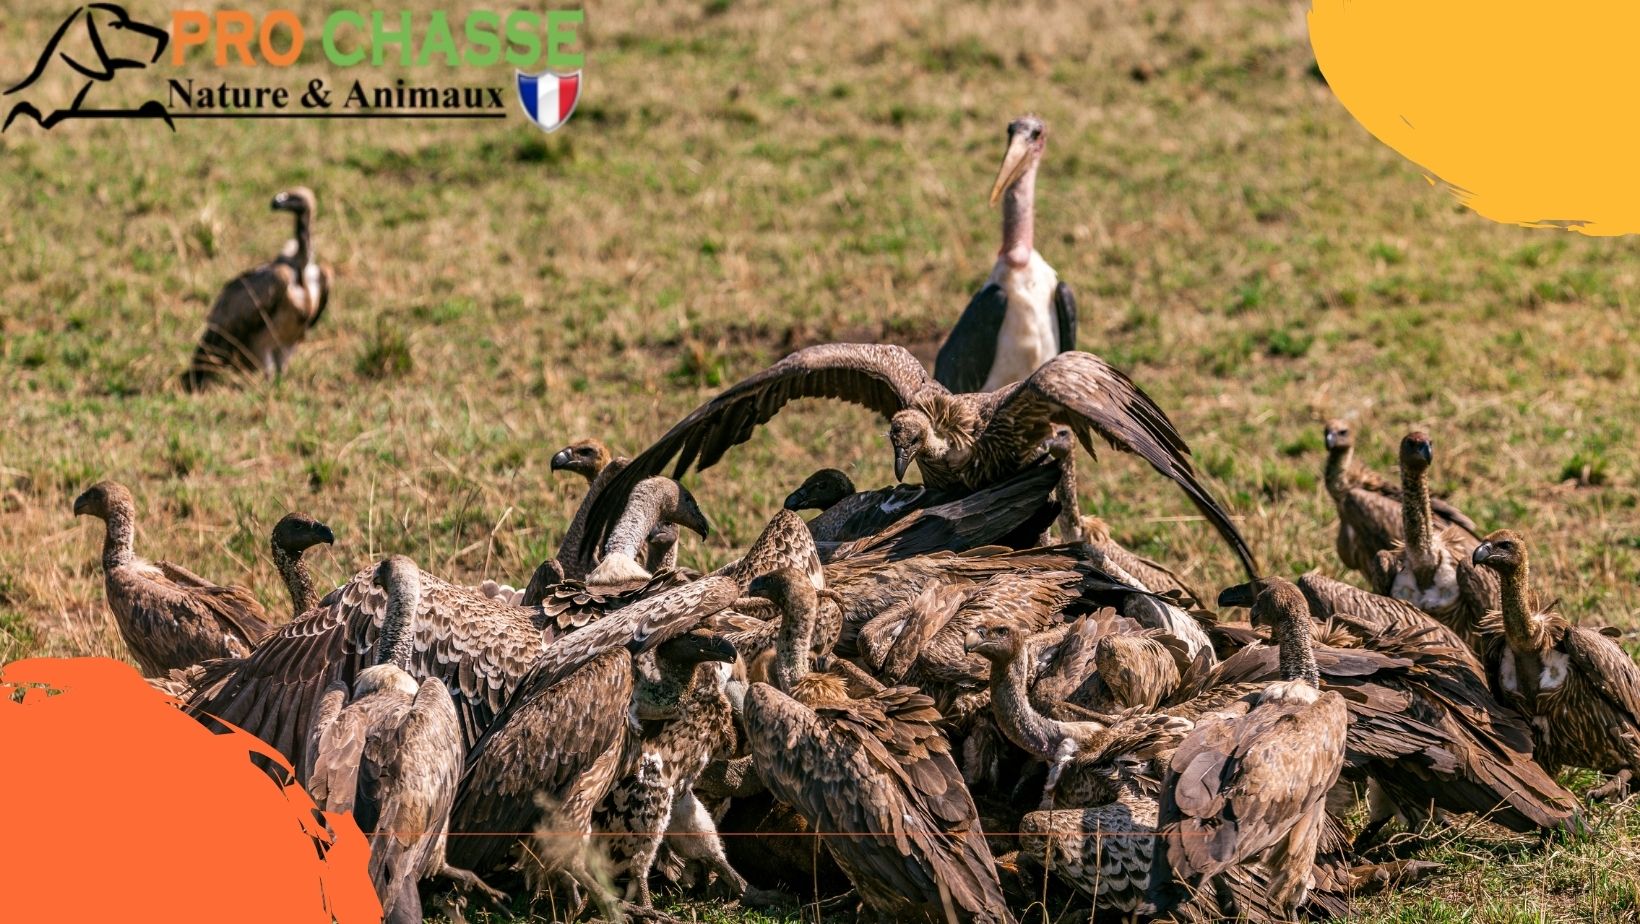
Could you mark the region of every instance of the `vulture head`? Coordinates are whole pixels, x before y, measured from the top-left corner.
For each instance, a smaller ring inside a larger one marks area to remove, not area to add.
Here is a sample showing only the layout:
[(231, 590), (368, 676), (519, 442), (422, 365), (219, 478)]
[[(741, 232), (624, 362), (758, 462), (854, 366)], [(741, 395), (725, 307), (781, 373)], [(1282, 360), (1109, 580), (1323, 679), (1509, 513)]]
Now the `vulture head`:
[(105, 520), (116, 514), (130, 514), (134, 512), (134, 498), (128, 489), (122, 484), (112, 481), (103, 481), (92, 486), (80, 494), (73, 503), (73, 512), (75, 516), (89, 515)]
[[(1278, 578), (1266, 578), (1240, 587), (1250, 587), (1254, 589), (1255, 595), (1252, 601), (1251, 623), (1255, 626), (1276, 626), (1285, 620), (1298, 619), (1307, 623), (1309, 619), (1308, 602), (1296, 585), (1289, 581)], [(1219, 599), (1222, 605), (1226, 599), (1222, 593)]]
[(1026, 115), (1010, 122), (1007, 129), (1008, 141), (1003, 161), (990, 194), (990, 205), (995, 206), (1006, 191), (1039, 162), (1046, 146), (1047, 132), (1044, 122), (1036, 115)]
[(300, 186), (279, 192), (272, 198), (271, 210), (284, 211), (311, 216), (316, 212), (316, 196), (309, 188)]
[(1349, 423), (1341, 419), (1333, 419), (1326, 422), (1324, 426), (1324, 441), (1326, 448), (1330, 451), (1349, 449), (1353, 447), (1353, 435)]
[(791, 511), (812, 510), (824, 511), (857, 492), (855, 486), (847, 474), (835, 468), (824, 468), (813, 473), (795, 490), (788, 495), (783, 504), (784, 509)]
[(293, 555), (298, 555), (314, 545), (321, 544), (333, 544), (334, 536), (330, 528), (317, 520), (298, 513), (291, 513), (282, 518), (273, 529), (272, 536), (273, 545)]
[(891, 421), (889, 437), (894, 450), (894, 466), (896, 478), (902, 481), (913, 463), (921, 459), (940, 459), (945, 456), (947, 447), (944, 441), (936, 434), (932, 419), (925, 412), (915, 409), (908, 409), (896, 413)]
[(592, 438), (586, 438), (574, 442), (560, 450), (551, 457), (550, 466), (552, 471), (569, 471), (579, 475), (591, 482), (612, 459), (611, 452), (602, 441)]
[(1490, 534), (1472, 551), (1472, 560), (1474, 564), (1488, 567), (1501, 574), (1508, 574), (1519, 570), (1527, 565), (1527, 551), (1524, 539), (1514, 531), (1503, 529)]
[(657, 646), (655, 654), (658, 660), (673, 664), (688, 666), (709, 662), (733, 663), (739, 655), (728, 639), (704, 629), (698, 629)]
[(1401, 444), (1399, 454), (1400, 465), (1406, 470), (1416, 472), (1426, 471), (1432, 462), (1433, 454), (1432, 443), (1428, 435), (1421, 431), (1414, 431), (1404, 437)]
[(984, 621), (966, 632), (964, 638), (964, 650), (969, 653), (978, 654), (994, 664), (1006, 663), (1019, 654), (1023, 648), (1027, 637), (1026, 630), (1011, 619), (996, 617)]
[(755, 577), (747, 587), (747, 595), (768, 600), (781, 614), (800, 613), (812, 613), (818, 604), (819, 595), (807, 573), (794, 567), (783, 567)]

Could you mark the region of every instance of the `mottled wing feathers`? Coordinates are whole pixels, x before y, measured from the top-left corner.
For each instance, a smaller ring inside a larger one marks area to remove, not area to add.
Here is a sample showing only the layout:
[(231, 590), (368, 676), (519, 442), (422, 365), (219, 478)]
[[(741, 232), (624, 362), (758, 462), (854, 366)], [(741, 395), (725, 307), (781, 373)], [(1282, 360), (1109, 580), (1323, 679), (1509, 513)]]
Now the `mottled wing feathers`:
[(823, 344), (796, 351), (770, 367), (733, 386), (692, 412), (634, 460), (600, 493), (591, 510), (581, 542), (583, 555), (594, 554), (619, 516), (630, 492), (644, 478), (663, 474), (675, 458), (672, 477), (680, 480), (693, 466), (704, 470), (717, 462), (728, 449), (749, 439), (757, 427), (774, 417), (788, 402), (804, 398), (828, 398), (859, 404), (887, 418), (905, 408), (930, 381), (920, 362), (904, 348), (883, 344)]
[[(452, 865), (481, 872), (503, 865), (520, 832), (530, 832), (543, 813), (536, 793), (550, 802), (561, 801), (574, 781), (612, 748), (621, 746), (630, 722), (627, 706), (633, 693), (633, 670), (630, 656), (623, 650), (605, 650), (557, 683), (523, 687), (489, 731), (473, 746), (451, 817), (451, 830), (467, 836), (453, 837), (448, 848)], [(484, 832), (497, 832), (495, 837), (472, 836)]]
[(1124, 374), (1095, 355), (1071, 351), (1055, 357), (1025, 380), (997, 411), (989, 431), (999, 428), (1047, 433), (1051, 421), (1071, 425), (1088, 452), (1093, 452), (1091, 433), (1096, 432), (1117, 449), (1139, 455), (1163, 475), (1176, 483), (1229, 544), (1251, 578), (1260, 573), (1254, 556), (1228, 514), (1197, 477), (1189, 460), (1189, 448), (1161, 408)]
[[(1616, 642), (1594, 630), (1568, 626), (1560, 643), (1574, 668), (1613, 708), (1626, 715), (1629, 725), (1628, 733), (1633, 735), (1635, 726), (1640, 725), (1640, 668)], [(1608, 733), (1619, 734), (1622, 730), (1613, 729)]]
[(987, 285), (974, 295), (941, 347), (935, 361), (934, 378), (947, 389), (957, 394), (981, 391), (995, 362), (998, 339), (1007, 311), (1007, 295), (999, 284), (993, 283)]
[(379, 767), (379, 815), (371, 850), (370, 871), (380, 895), (387, 895), (390, 904), (398, 890), (382, 891), (383, 884), (405, 881), (413, 882), (432, 871), (428, 864), (446, 827), (463, 769), (464, 754), (459, 717), (447, 689), (437, 679), (425, 680), (400, 720), (367, 746), (366, 760)]

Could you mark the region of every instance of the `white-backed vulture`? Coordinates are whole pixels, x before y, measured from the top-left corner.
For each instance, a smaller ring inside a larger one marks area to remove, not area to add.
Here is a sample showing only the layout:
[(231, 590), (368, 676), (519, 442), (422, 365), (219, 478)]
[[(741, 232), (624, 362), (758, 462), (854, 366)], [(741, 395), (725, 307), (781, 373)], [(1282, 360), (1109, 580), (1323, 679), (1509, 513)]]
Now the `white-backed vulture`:
[(1527, 717), (1536, 743), (1536, 757), (1551, 774), (1564, 766), (1584, 767), (1614, 776), (1589, 794), (1596, 799), (1625, 794), (1640, 766), (1640, 668), (1616, 642), (1595, 630), (1571, 625), (1551, 606), (1537, 606), (1530, 585), (1528, 553), (1524, 538), (1510, 530), (1492, 532), (1472, 553), (1474, 562), (1497, 573), (1501, 579), (1501, 632), (1494, 635), (1484, 655), (1496, 693)]
[[(1480, 815), (1514, 831), (1528, 833), (1573, 823), (1576, 800), (1535, 762), (1532, 737), (1521, 717), (1498, 701), (1464, 653), (1464, 646), (1425, 622), (1408, 620), (1371, 630), (1357, 648), (1312, 645), (1311, 656), (1317, 666), (1322, 690), (1343, 694), (1349, 710), (1345, 772), (1352, 780), (1372, 782), (1366, 841), (1395, 814), (1415, 828), (1433, 810)], [(1225, 661), (1216, 669), (1210, 683), (1235, 692), (1281, 675), (1278, 650), (1254, 643)], [(1220, 597), (1221, 605), (1248, 605), (1259, 584), (1227, 589)]]
[(824, 842), (871, 912), (895, 921), (1012, 923), (973, 802), (937, 726), (940, 716), (927, 698), (906, 687), (889, 688), (865, 697), (850, 696), (845, 681), (834, 675), (809, 673), (809, 654), (818, 596), (806, 573), (790, 568), (756, 579), (752, 591), (774, 601), (782, 616), (774, 685), (755, 682), (747, 692), (744, 713), (747, 736), (755, 764), (775, 796), (798, 810), (825, 837)]
[(1197, 894), (1211, 895), (1224, 913), (1239, 914), (1225, 874), (1245, 865), (1265, 874), (1270, 902), (1290, 919), (1305, 900), (1314, 881), (1312, 868), (1326, 819), (1325, 797), (1343, 769), (1349, 714), (1343, 697), (1335, 692), (1320, 692), (1318, 668), (1310, 650), (1310, 621), (1305, 600), (1294, 584), (1267, 578), (1255, 601), (1254, 619), (1272, 623), (1280, 646), (1280, 678), (1225, 711), (1204, 715), (1174, 753), (1162, 789), (1157, 850), (1165, 844), (1166, 863), (1154, 863), (1160, 911), (1195, 900)]
[(671, 463), (675, 479), (695, 467), (708, 468), (794, 399), (827, 398), (860, 404), (890, 420), (889, 434), (898, 479), (915, 463), (927, 488), (977, 490), (1007, 478), (1041, 455), (1041, 444), (1054, 433), (1056, 423), (1070, 426), (1085, 449), (1092, 453), (1094, 433), (1119, 450), (1135, 453), (1179, 486), (1228, 543), (1250, 575), (1257, 572), (1253, 556), (1230, 517), (1196, 476), (1185, 443), (1163, 411), (1125, 375), (1091, 353), (1061, 352), (1026, 379), (991, 393), (953, 394), (931, 378), (910, 351), (887, 344), (826, 344), (801, 349), (697, 408), (621, 472), (595, 504), (582, 540), (584, 549), (600, 543), (617, 517), (621, 499), (643, 478), (658, 475)]
[(107, 601), (121, 635), (142, 673), (149, 678), (166, 678), (173, 669), (181, 670), (208, 659), (244, 657), (272, 631), (264, 608), (247, 588), (214, 584), (177, 565), (165, 561), (149, 562), (134, 555), (135, 503), (128, 489), (115, 481), (95, 483), (75, 499), (72, 510), (76, 516), (89, 515), (105, 521), (102, 563)]
[(1492, 572), (1473, 563), (1470, 556), (1479, 539), (1461, 527), (1436, 528), (1426, 474), (1433, 459), (1433, 446), (1426, 433), (1414, 431), (1402, 439), (1399, 456), (1402, 475), (1404, 543), (1397, 548), (1379, 553), (1371, 576), (1374, 591), (1404, 600), (1446, 624), (1464, 638), (1472, 650), (1479, 652), (1488, 644), (1480, 627), (1487, 614), (1499, 608), (1499, 584)]
[(1008, 124), (1005, 155), (989, 197), (992, 207), (1002, 200), (1002, 241), (994, 267), (984, 287), (976, 293), (943, 344), (936, 358), (935, 379), (954, 392), (988, 392), (1025, 379), (1056, 354), (1076, 349), (1076, 304), (1071, 290), (1034, 248), (1035, 181), (1047, 140), (1047, 128), (1039, 116), (1025, 115)]
[[(1392, 549), (1405, 535), (1401, 508), (1404, 495), (1400, 484), (1360, 465), (1354, 458), (1354, 433), (1348, 421), (1333, 419), (1325, 424), (1324, 435), (1327, 457), (1324, 473), (1324, 483), (1339, 515), (1339, 527), (1336, 543), (1338, 555), (1345, 566), (1369, 577), (1373, 574), (1378, 553)], [(1455, 526), (1474, 536), (1479, 535), (1473, 521), (1445, 499), (1431, 495), (1429, 499), (1434, 521), (1441, 530)]]
[(387, 923), (418, 924), (424, 920), (417, 882), (438, 875), (478, 887), (503, 904), (507, 898), (467, 871), (450, 867), (445, 861), (448, 823), (464, 760), (459, 717), (447, 689), (437, 678), (418, 681), (408, 672), (414, 641), (408, 622), (419, 605), (420, 571), (410, 559), (394, 555), (378, 565), (374, 579), (388, 597), (375, 664), (360, 671), (354, 681), (350, 703), (347, 689), (339, 683), (327, 692), (311, 734), (316, 757), (308, 788), (320, 810), (352, 813), (361, 830), (371, 837), (369, 871)]
[[(639, 751), (632, 707), (635, 676), (631, 657), (685, 633), (735, 601), (739, 588), (729, 579), (708, 577), (633, 603), (595, 623), (557, 639), (540, 654), (472, 750), (452, 814), (451, 831), (460, 833), (449, 851), (453, 862), (482, 874), (520, 864), (533, 888), (544, 889), (555, 875), (587, 890), (605, 918), (620, 920), (619, 901), (596, 880), (588, 863), (592, 813), (617, 781), (631, 771)], [(534, 830), (534, 839), (516, 833)]]
[(269, 378), (282, 374), (295, 348), (323, 315), (329, 299), (332, 270), (315, 259), (310, 231), (316, 207), (316, 196), (307, 187), (297, 187), (278, 193), (271, 202), (272, 209), (292, 212), (295, 221), (294, 237), (276, 259), (240, 274), (226, 285), (214, 303), (206, 320), (206, 327), (182, 381), (188, 391), (198, 391), (218, 380), (225, 372), (259, 373)]
[[(673, 542), (669, 548), (675, 549), (676, 532), (656, 534), (664, 524), (680, 525), (692, 530), (703, 539), (709, 537), (709, 523), (690, 492), (671, 478), (653, 477), (639, 482), (626, 497), (625, 509), (606, 539), (601, 559), (586, 578), (587, 585), (602, 586), (638, 583), (649, 580), (652, 574), (639, 559), (650, 556), (650, 549), (659, 537), (670, 536)], [(661, 566), (671, 566), (663, 552)]]
[(286, 587), (292, 603), (292, 618), (298, 617), (314, 607), (318, 599), (309, 570), (303, 556), (306, 550), (317, 544), (333, 544), (334, 536), (328, 526), (310, 517), (292, 512), (276, 523), (271, 535), (270, 544), (273, 561)]

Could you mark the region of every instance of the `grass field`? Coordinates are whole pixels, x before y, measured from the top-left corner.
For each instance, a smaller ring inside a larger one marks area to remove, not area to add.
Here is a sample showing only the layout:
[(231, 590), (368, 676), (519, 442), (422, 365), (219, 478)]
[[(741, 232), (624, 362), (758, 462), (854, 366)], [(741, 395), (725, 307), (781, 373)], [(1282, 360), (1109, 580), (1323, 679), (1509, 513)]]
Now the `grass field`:
[[(587, 434), (634, 453), (713, 391), (798, 346), (836, 338), (899, 342), (929, 357), (994, 260), (998, 217), (985, 203), (1009, 117), (1031, 109), (1051, 127), (1039, 193), (1038, 248), (1079, 294), (1083, 346), (1127, 370), (1169, 411), (1270, 571), (1341, 570), (1332, 551), (1333, 515), (1321, 484), (1321, 418), (1354, 417), (1366, 461), (1388, 472), (1400, 434), (1418, 425), (1435, 435), (1437, 483), (1486, 527), (1521, 527), (1534, 539), (1538, 579), (1574, 620), (1631, 627), (1640, 597), (1640, 459), (1631, 427), (1640, 411), (1636, 242), (1495, 225), (1468, 213), (1352, 122), (1314, 70), (1298, 2), (896, 5), (709, 0), (689, 5), (601, 4), (586, 14), (586, 92), (570, 124), (550, 137), (525, 123), (305, 122), (69, 122), (48, 134), (19, 123), (0, 143), (0, 661), (28, 655), (124, 655), (100, 588), (100, 525), (71, 517), (72, 496), (99, 477), (126, 481), (140, 501), (138, 552), (253, 588), (276, 614), (287, 609), (264, 544), (273, 521), (297, 509), (330, 523), (338, 543), (314, 556), (319, 575), (336, 582), (383, 552), (402, 552), (451, 579), (521, 582), (554, 547), (582, 486), (547, 469), (555, 449)], [(1639, 821), (1620, 808), (1591, 841), (1539, 851), (1465, 836), (1429, 850), (1450, 862), (1448, 875), (1366, 907), (1369, 921), (1611, 921), (1640, 917)], [(280, 383), (189, 398), (175, 384), (212, 297), (231, 275), (274, 254), (290, 230), (268, 198), (296, 182), (318, 190), (317, 249), (337, 270), (331, 311)], [(858, 408), (804, 407), (690, 482), (717, 531), (707, 544), (686, 540), (685, 560), (707, 566), (730, 557), (812, 468), (836, 464), (867, 486), (892, 480), (883, 425)], [(1234, 561), (1186, 503), (1138, 462), (1109, 453), (1083, 471), (1083, 506), (1112, 522), (1117, 537), (1210, 588), (1235, 579)], [(312, 46), (295, 74), (190, 67), (198, 79), (302, 86), (310, 76), (502, 83), (511, 73), (328, 71)], [(0, 60), (10, 83), (67, 10), (0, 0)]]

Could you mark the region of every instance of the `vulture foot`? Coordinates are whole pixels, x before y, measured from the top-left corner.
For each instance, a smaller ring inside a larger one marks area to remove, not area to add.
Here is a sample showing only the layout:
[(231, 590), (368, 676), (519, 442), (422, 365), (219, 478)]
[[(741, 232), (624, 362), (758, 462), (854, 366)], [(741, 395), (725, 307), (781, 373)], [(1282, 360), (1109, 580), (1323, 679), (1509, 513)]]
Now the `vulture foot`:
[(438, 871), (437, 875), (455, 882), (462, 884), (471, 889), (476, 889), (484, 894), (500, 907), (507, 907), (511, 901), (507, 894), (488, 885), (476, 874), (471, 871), (454, 867), (446, 864)]
[(1632, 772), (1628, 769), (1623, 769), (1604, 784), (1589, 791), (1588, 798), (1592, 801), (1601, 801), (1613, 798), (1621, 799), (1628, 794), (1629, 784), (1632, 778)]

